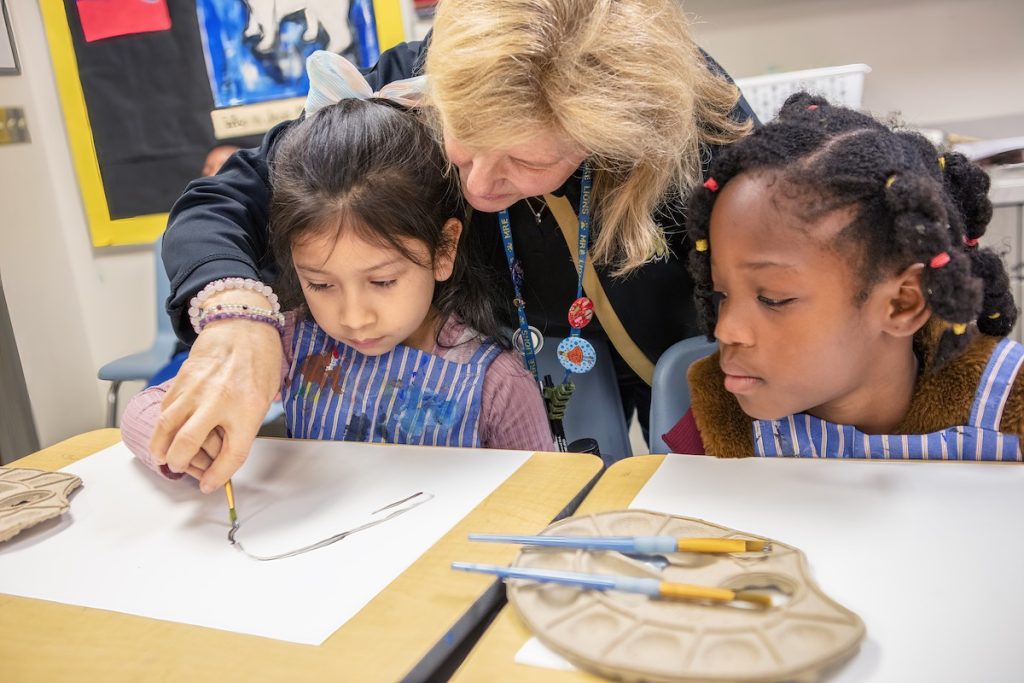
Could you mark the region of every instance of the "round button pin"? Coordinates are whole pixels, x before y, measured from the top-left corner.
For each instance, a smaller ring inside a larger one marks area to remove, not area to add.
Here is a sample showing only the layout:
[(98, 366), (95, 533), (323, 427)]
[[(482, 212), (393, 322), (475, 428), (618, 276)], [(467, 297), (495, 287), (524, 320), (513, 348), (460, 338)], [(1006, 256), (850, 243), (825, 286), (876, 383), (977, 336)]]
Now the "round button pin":
[(587, 341), (579, 337), (571, 336), (561, 340), (557, 349), (558, 360), (565, 369), (573, 373), (578, 374), (589, 372), (594, 366), (596, 362), (596, 352), (593, 346)]
[(568, 321), (573, 328), (580, 329), (590, 323), (593, 317), (593, 303), (588, 297), (580, 297), (573, 302), (568, 311)]

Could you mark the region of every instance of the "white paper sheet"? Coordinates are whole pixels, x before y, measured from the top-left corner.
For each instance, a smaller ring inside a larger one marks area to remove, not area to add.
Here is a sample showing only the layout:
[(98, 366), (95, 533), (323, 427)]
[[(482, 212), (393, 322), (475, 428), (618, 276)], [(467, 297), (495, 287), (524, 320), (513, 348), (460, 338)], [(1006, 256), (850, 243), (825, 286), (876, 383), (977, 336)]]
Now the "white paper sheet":
[(518, 651), (514, 659), (515, 663), (533, 666), (568, 671), (577, 671), (576, 667), (560, 655), (556, 653), (535, 637), (530, 637)]
[(297, 548), (359, 524), (374, 510), (422, 490), (436, 497), (399, 517), (321, 549), (296, 557), (268, 562), (253, 561), (227, 542), (227, 509), (223, 492), (203, 496), (193, 483), (165, 481), (139, 464), (121, 443), (63, 469), (82, 477), (85, 486), (73, 495), (70, 511), (61, 518), (24, 532), (0, 546), (0, 592), (315, 645), (322, 643), (528, 459), (529, 452), (378, 446), (354, 443), (257, 440), (248, 460), (232, 481), (241, 524), (239, 536), (251, 552), (268, 554)]
[(953, 463), (915, 463), (756, 458), (734, 460), (672, 455), (668, 457), (629, 507), (699, 518), (791, 544), (805, 551), (814, 577), (826, 593), (861, 616), (867, 627), (867, 639), (853, 659), (828, 680), (836, 682), (881, 681), (1020, 681), (1024, 667), (1024, 588), (1024, 466)]

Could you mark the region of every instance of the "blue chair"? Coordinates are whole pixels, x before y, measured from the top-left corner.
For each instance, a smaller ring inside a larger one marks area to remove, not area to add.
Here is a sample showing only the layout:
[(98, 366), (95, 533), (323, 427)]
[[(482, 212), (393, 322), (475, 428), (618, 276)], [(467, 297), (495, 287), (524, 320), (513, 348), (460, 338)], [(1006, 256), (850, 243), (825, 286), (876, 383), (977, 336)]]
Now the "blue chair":
[(676, 343), (664, 352), (656, 364), (653, 378), (649, 436), (651, 453), (668, 453), (670, 449), (663, 441), (662, 435), (669, 431), (685, 414), (690, 407), (691, 397), (687, 376), (688, 369), (692, 363), (714, 352), (717, 348), (717, 343), (708, 341), (704, 336), (685, 339)]
[(122, 383), (126, 381), (146, 381), (168, 363), (175, 350), (177, 341), (169, 318), (164, 309), (164, 304), (170, 294), (170, 284), (163, 267), (161, 256), (161, 238), (154, 241), (154, 252), (156, 280), (156, 334), (153, 344), (146, 350), (120, 358), (104, 365), (98, 371), (98, 379), (111, 382), (107, 395), (107, 407), (106, 426), (115, 427), (117, 423), (118, 392)]
[[(162, 238), (158, 238), (153, 244), (154, 256), (156, 311), (156, 334), (153, 344), (146, 350), (120, 358), (104, 365), (98, 371), (98, 379), (111, 382), (107, 396), (107, 407), (106, 426), (117, 427), (118, 392), (122, 383), (126, 381), (146, 381), (150, 379), (170, 361), (177, 345), (177, 339), (165, 310), (165, 304), (170, 294), (170, 283), (161, 259)], [(271, 406), (262, 424), (266, 425), (283, 416), (283, 409), (280, 401), (275, 401)]]
[[(572, 376), (576, 389), (567, 406), (563, 425), (568, 443), (583, 438), (591, 438), (597, 440), (603, 461), (608, 465), (632, 455), (628, 429), (623, 412), (615, 370), (611, 362), (608, 344), (602, 340), (587, 339), (594, 345), (598, 361), (590, 372)], [(561, 383), (566, 372), (557, 359), (556, 350), (561, 338), (545, 337), (543, 347), (537, 356), (538, 368), (540, 376), (550, 375), (555, 384)]]

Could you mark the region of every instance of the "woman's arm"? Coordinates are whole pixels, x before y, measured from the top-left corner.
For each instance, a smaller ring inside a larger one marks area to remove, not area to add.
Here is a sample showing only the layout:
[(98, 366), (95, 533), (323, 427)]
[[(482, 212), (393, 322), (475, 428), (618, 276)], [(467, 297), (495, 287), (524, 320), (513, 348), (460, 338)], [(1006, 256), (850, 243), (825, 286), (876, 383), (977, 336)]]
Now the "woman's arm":
[[(268, 214), (271, 197), (268, 162), (279, 137), (293, 122), (284, 122), (269, 131), (259, 148), (240, 151), (231, 156), (217, 175), (198, 179), (190, 183), (171, 211), (163, 243), (163, 261), (171, 282), (171, 294), (166, 306), (176, 332), (182, 342), (191, 343), (197, 338), (188, 321), (187, 309), (190, 299), (209, 282), (228, 277), (254, 278), (270, 283), (277, 273), (268, 251)], [(384, 53), (377, 65), (365, 73), (368, 81), (374, 89), (397, 79), (408, 77), (421, 70), (426, 41), (402, 44)]]

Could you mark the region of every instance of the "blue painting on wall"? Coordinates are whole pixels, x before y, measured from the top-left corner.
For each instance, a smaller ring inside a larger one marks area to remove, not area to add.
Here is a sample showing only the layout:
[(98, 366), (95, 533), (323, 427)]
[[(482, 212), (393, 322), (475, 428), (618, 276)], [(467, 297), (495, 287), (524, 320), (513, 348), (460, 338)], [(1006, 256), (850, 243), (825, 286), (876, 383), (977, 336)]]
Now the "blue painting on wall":
[(379, 56), (376, 46), (376, 29), (370, 0), (211, 0), (197, 0), (197, 8), (211, 88), (216, 108), (305, 96), (308, 90), (308, 79), (305, 72), (305, 58), (315, 50), (324, 49), (344, 55), (360, 66), (367, 66)]

